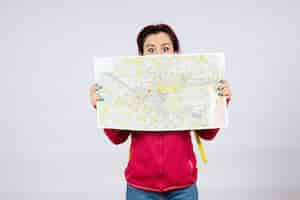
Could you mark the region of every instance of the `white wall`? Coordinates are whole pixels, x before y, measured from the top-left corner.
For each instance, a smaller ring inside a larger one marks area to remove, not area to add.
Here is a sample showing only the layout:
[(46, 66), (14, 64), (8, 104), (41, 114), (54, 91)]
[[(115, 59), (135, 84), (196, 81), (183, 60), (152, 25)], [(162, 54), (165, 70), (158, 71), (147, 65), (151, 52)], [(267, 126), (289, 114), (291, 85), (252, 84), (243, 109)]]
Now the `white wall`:
[(297, 126), (299, 122), (299, 76), (300, 26), (299, 1), (270, 1), (266, 0), (254, 1), (157, 1), (88, 1), (55, 0), (47, 1), (15, 1), (1, 0), (0, 5), (0, 89), (1, 93), (0, 166), (0, 199), (123, 199), (125, 194), (125, 182), (123, 171), (126, 166), (129, 142), (117, 147), (110, 143), (101, 130), (97, 130), (95, 111), (90, 107), (88, 90), (93, 80), (93, 56), (120, 56), (137, 54), (136, 35), (144, 25), (161, 22), (170, 24), (178, 34), (184, 53), (203, 51), (224, 51), (227, 57), (226, 78), (231, 85), (233, 96), (229, 111), (230, 123), (229, 128), (222, 130), (213, 142), (204, 143), (210, 162), (205, 166), (199, 161), (199, 178), (200, 198), (208, 199), (300, 199), (299, 173), (300, 162), (299, 133)]

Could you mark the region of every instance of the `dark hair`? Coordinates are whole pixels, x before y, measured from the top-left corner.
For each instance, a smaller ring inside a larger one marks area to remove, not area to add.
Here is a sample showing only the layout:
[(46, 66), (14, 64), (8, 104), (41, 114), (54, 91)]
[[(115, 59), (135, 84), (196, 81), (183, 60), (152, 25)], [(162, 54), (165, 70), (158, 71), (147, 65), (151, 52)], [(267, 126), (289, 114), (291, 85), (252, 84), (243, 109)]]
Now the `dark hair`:
[(143, 48), (146, 37), (151, 34), (156, 34), (162, 32), (166, 33), (169, 36), (171, 41), (172, 41), (173, 47), (175, 52), (178, 53), (180, 52), (180, 47), (179, 42), (175, 33), (171, 27), (169, 25), (165, 24), (158, 24), (156, 25), (148, 25), (143, 28), (138, 34), (137, 39), (137, 43), (139, 54), (142, 55), (144, 54), (144, 50)]

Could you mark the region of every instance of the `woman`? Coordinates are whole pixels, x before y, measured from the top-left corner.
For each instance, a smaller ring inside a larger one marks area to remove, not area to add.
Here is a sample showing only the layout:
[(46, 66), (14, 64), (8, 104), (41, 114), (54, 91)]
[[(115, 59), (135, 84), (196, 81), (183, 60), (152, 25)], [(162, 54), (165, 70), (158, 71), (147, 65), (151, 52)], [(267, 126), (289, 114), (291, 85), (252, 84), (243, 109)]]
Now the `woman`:
[[(104, 128), (105, 133), (114, 144), (120, 144), (126, 141), (131, 134), (130, 158), (127, 166), (125, 170), (125, 175), (127, 183), (127, 189), (126, 194), (127, 200), (137, 200), (160, 199), (177, 200), (186, 199), (194, 200), (198, 199), (198, 191), (196, 183), (197, 175), (196, 157), (194, 152), (190, 134), (190, 130), (172, 131), (139, 131), (108, 129)], [(144, 27), (137, 37), (137, 42), (139, 55), (166, 54), (175, 54), (180, 52), (180, 46), (176, 35), (170, 26), (162, 23), (157, 25), (151, 25)], [(230, 89), (227, 81), (220, 81), (216, 89), (219, 95), (226, 97), (228, 105), (231, 95)], [(196, 130), (196, 133), (202, 138), (208, 140), (212, 140), (220, 129), (206, 129), (204, 130)], [(96, 85), (91, 85), (90, 92), (91, 104), (96, 108), (96, 101), (100, 99), (96, 94)]]

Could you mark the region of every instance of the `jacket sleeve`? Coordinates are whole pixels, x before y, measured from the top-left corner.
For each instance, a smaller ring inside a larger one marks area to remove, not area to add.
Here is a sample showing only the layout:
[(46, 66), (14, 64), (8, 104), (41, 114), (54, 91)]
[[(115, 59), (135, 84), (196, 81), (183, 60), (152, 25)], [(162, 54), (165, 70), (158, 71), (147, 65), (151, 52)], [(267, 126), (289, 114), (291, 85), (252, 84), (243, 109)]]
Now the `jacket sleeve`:
[(131, 131), (127, 130), (112, 129), (108, 128), (103, 128), (104, 132), (106, 135), (110, 140), (113, 144), (120, 144), (125, 142), (130, 134)]
[[(218, 132), (219, 132), (220, 128), (217, 128), (213, 129), (209, 129), (195, 130), (198, 136), (199, 135), (202, 139), (206, 140), (210, 140), (214, 139)], [(228, 106), (231, 99), (230, 97), (226, 99), (226, 105)]]

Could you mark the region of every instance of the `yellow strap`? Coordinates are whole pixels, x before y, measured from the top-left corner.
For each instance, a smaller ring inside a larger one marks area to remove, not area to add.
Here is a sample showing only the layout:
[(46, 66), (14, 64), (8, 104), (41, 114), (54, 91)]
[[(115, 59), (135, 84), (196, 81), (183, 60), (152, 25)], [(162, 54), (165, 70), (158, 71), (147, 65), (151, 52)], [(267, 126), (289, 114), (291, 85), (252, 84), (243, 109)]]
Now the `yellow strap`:
[(196, 141), (200, 155), (203, 162), (206, 163), (208, 162), (204, 148), (201, 141), (200, 136), (195, 132), (197, 131), (193, 131), (195, 136)]

